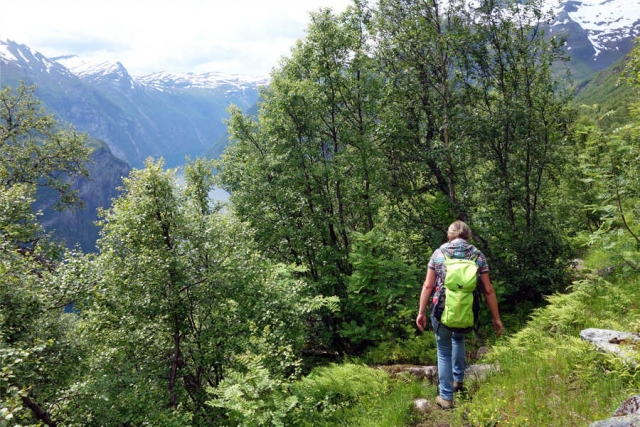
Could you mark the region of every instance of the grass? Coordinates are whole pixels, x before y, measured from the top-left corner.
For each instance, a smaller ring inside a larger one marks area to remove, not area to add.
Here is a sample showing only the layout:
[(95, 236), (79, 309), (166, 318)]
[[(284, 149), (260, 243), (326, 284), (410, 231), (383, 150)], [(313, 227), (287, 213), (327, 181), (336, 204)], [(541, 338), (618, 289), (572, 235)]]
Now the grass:
[(477, 392), (472, 401), (464, 405), (460, 414), (462, 419), (475, 426), (584, 426), (595, 420), (608, 418), (617, 405), (632, 394), (637, 382), (626, 368), (606, 355), (598, 353), (587, 343), (575, 337), (521, 336), (532, 344), (522, 348), (513, 342), (496, 351), (493, 356), (500, 363), (501, 371), (486, 382)]
[(614, 265), (604, 251), (597, 251), (586, 260), (584, 277), (575, 283), (571, 293), (554, 295), (549, 298), (549, 305), (534, 312), (526, 327), (494, 347), (486, 361), (499, 364), (501, 370), (481, 384), (470, 400), (464, 403), (452, 419), (450, 425), (493, 426), (585, 426), (596, 420), (609, 418), (620, 403), (640, 390), (640, 372), (635, 368), (626, 365), (618, 358), (595, 350), (593, 345), (580, 339), (579, 332), (583, 329), (595, 327), (640, 333), (640, 309), (638, 302), (638, 275), (628, 275), (621, 266), (615, 269), (605, 278), (593, 273), (609, 265)]
[(423, 415), (414, 412), (412, 400), (421, 396), (432, 402), (437, 394), (436, 386), (424, 384), (412, 379), (392, 380), (380, 370), (358, 365), (338, 365), (323, 368), (322, 377), (333, 378), (311, 386), (306, 392), (323, 390), (320, 395), (335, 397), (332, 416), (308, 425), (445, 427), (450, 426), (563, 426), (585, 426), (594, 421), (610, 417), (620, 403), (629, 397), (640, 392), (640, 370), (629, 366), (614, 356), (597, 351), (591, 344), (580, 339), (579, 331), (592, 327), (640, 333), (639, 276), (621, 268), (608, 269), (606, 278), (596, 273), (606, 266), (615, 266), (615, 258), (608, 257), (605, 251), (598, 251), (585, 259), (584, 277), (575, 283), (570, 293), (551, 296), (547, 307), (536, 310), (522, 329), (496, 342), (482, 363), (497, 363), (500, 369), (485, 379), (467, 381), (468, 391), (456, 397), (456, 409), (442, 412), (431, 403)]
[(298, 414), (297, 419), (302, 420), (299, 425), (312, 426), (395, 427), (407, 426), (411, 421), (414, 396), (424, 393), (423, 385), (409, 377), (402, 377), (398, 379), (391, 379), (383, 370), (357, 364), (347, 363), (317, 368), (309, 375), (296, 384), (294, 392), (299, 396), (304, 396), (300, 406), (306, 412)]

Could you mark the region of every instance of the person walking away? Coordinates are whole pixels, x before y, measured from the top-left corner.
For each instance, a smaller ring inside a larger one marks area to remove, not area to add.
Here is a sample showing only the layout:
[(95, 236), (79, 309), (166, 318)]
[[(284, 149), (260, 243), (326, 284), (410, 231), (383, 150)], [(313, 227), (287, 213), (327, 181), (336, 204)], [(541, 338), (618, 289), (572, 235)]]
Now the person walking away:
[[(498, 337), (502, 334), (503, 328), (499, 312), (497, 298), (489, 276), (489, 268), (484, 254), (468, 242), (471, 237), (471, 231), (467, 224), (462, 221), (456, 221), (448, 227), (447, 236), (448, 241), (435, 250), (431, 256), (420, 297), (418, 315), (416, 319), (416, 325), (421, 331), (425, 331), (427, 320), (426, 310), (435, 290), (442, 288), (444, 283), (446, 274), (445, 263), (446, 258), (465, 259), (474, 259), (478, 267), (478, 274), (480, 278), (479, 287), (484, 296), (492, 315), (494, 328)], [(436, 403), (443, 409), (449, 409), (453, 407), (454, 392), (462, 390), (466, 366), (465, 343), (465, 333), (451, 331), (431, 314), (431, 323), (436, 336), (437, 348), (437, 360), (439, 383), (439, 394), (436, 399)]]

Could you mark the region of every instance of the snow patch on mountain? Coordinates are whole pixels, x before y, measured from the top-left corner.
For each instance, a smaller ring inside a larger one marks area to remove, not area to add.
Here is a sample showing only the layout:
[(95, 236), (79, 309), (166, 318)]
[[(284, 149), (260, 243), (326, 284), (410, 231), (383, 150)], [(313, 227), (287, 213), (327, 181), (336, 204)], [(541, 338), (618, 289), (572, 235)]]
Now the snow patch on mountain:
[[(640, 0), (585, 0), (581, 1), (571, 0), (555, 7), (555, 15), (566, 17), (580, 26), (583, 30), (587, 31), (589, 40), (595, 50), (595, 57), (604, 50), (610, 49), (610, 45), (623, 38), (636, 37), (640, 35)], [(553, 25), (561, 25), (566, 23), (566, 19), (559, 19)]]
[(137, 83), (129, 74), (125, 67), (119, 62), (106, 61), (100, 62), (85, 60), (75, 55), (69, 55), (54, 58), (55, 61), (68, 69), (72, 73), (81, 79), (95, 81), (108, 81), (118, 83), (123, 83), (133, 89), (136, 87)]
[(254, 89), (258, 86), (267, 85), (269, 81), (269, 77), (211, 72), (199, 74), (193, 73), (181, 73), (159, 72), (142, 76), (131, 76), (120, 62), (96, 62), (88, 61), (74, 55), (55, 58), (56, 61), (67, 68), (79, 78), (95, 80), (107, 78), (118, 81), (124, 79), (130, 80), (132, 85), (139, 85), (153, 88), (160, 91), (165, 91), (175, 89), (227, 89), (227, 91), (234, 91), (250, 89)]
[(4, 60), (4, 62), (17, 61), (18, 61), (18, 59), (14, 53), (9, 50), (9, 45), (3, 42), (0, 42), (0, 58)]
[(54, 61), (37, 52), (33, 52), (28, 46), (8, 40), (4, 41), (0, 40), (0, 61), (7, 63), (11, 63), (33, 69), (40, 69), (50, 74), (54, 71), (68, 74), (68, 70), (63, 67), (61, 67)]
[(269, 84), (269, 78), (264, 76), (256, 76), (236, 74), (228, 74), (216, 72), (211, 72), (198, 74), (192, 73), (181, 73), (160, 72), (142, 76), (136, 76), (135, 79), (139, 82), (146, 85), (151, 86), (159, 90), (166, 90), (167, 88), (196, 89), (216, 89), (222, 87), (228, 87), (232, 90), (243, 90)]
[[(611, 30), (632, 27), (634, 23), (640, 20), (640, 2), (627, 0), (583, 0), (580, 5), (573, 10), (568, 10), (568, 14), (572, 20), (580, 24), (583, 29), (590, 30), (600, 30), (604, 28)], [(574, 1), (569, 3), (579, 3)]]
[(127, 74), (126, 70), (120, 62), (111, 62), (107, 61), (103, 62), (94, 62), (85, 60), (75, 55), (68, 55), (70, 56), (56, 57), (54, 60), (67, 68), (77, 76), (82, 78), (83, 77), (91, 76), (108, 75), (115, 73), (121, 73), (123, 72)]

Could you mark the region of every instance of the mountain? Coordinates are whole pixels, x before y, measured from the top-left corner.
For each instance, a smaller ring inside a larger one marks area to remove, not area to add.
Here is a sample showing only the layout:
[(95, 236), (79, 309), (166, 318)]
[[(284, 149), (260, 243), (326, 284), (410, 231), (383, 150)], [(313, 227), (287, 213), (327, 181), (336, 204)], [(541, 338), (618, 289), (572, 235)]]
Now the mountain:
[(160, 73), (139, 77), (131, 76), (121, 63), (88, 63), (75, 56), (48, 58), (24, 45), (8, 41), (0, 43), (0, 87), (10, 86), (17, 87), (21, 81), (29, 85), (36, 84), (36, 95), (48, 112), (54, 114), (59, 121), (73, 124), (80, 132), (87, 132), (92, 139), (101, 140), (92, 142), (95, 147), (88, 166), (90, 179), (78, 179), (74, 184), (85, 204), (84, 210), (58, 212), (51, 209), (56, 200), (55, 194), (40, 192), (34, 208), (43, 212), (41, 221), (46, 230), (53, 231), (54, 237), (65, 240), (70, 247), (79, 244), (84, 251), (94, 251), (99, 229), (94, 225), (99, 207), (109, 207), (112, 198), (116, 197), (123, 176), (127, 176), (132, 166), (139, 167), (148, 156), (163, 157), (169, 167), (183, 164), (185, 156), (202, 156), (226, 133), (223, 121), (229, 102), (246, 108), (256, 103), (258, 86), (266, 83), (266, 79), (209, 73), (199, 75)]
[(623, 70), (627, 64), (628, 57), (618, 61), (611, 66), (595, 74), (580, 90), (574, 99), (574, 103), (577, 107), (584, 106), (590, 107), (597, 106), (597, 110), (601, 116), (599, 120), (599, 124), (605, 132), (610, 132), (628, 124), (633, 120), (630, 113), (630, 109), (637, 101), (637, 91), (627, 82), (621, 78)]
[[(185, 156), (201, 156), (208, 152), (219, 154), (226, 144), (224, 120), (227, 106), (232, 103), (246, 110), (258, 100), (258, 87), (268, 83), (268, 78), (239, 75), (225, 75), (213, 72), (200, 74), (188, 73), (181, 74), (160, 72), (144, 76), (132, 76), (121, 62), (90, 63), (76, 56), (48, 58), (24, 45), (10, 41), (0, 42), (0, 85), (15, 85), (21, 80), (38, 86), (37, 95), (61, 120), (74, 124), (76, 128), (106, 142), (115, 155), (136, 167), (140, 167), (148, 156), (164, 157), (168, 166), (175, 166), (183, 163)], [(605, 69), (628, 53), (632, 47), (635, 37), (640, 36), (640, 0), (542, 0), (543, 10), (551, 11), (554, 16), (547, 27), (548, 34), (566, 36), (566, 50), (571, 58), (569, 65), (575, 80), (582, 84), (596, 72)], [(468, 0), (471, 6), (479, 0)]]
[[(259, 86), (268, 84), (268, 78), (216, 73), (182, 74), (159, 72), (143, 76), (132, 76), (121, 62), (90, 63), (77, 56), (48, 58), (25, 45), (10, 41), (0, 41), (0, 87), (18, 85), (20, 81), (37, 86), (36, 95), (59, 120), (73, 124), (76, 129), (106, 143), (94, 152), (90, 180), (75, 183), (87, 206), (86, 211), (58, 213), (49, 212), (50, 202), (43, 198), (38, 207), (44, 209), (43, 223), (71, 245), (78, 241), (86, 251), (94, 248), (97, 230), (93, 223), (97, 207), (107, 207), (115, 196), (122, 177), (133, 167), (140, 167), (148, 156), (163, 157), (168, 167), (182, 165), (185, 156), (219, 156), (229, 142), (223, 119), (227, 116), (226, 109), (232, 102), (247, 111), (257, 102)], [(631, 49), (635, 38), (640, 35), (640, 0), (543, 0), (543, 10), (552, 10), (554, 17), (546, 27), (548, 34), (566, 36), (565, 50), (571, 58), (569, 65), (579, 85), (586, 85), (596, 74), (623, 58)]]
[(77, 243), (84, 252), (92, 252), (96, 250), (96, 242), (99, 236), (99, 227), (94, 223), (99, 219), (97, 211), (101, 208), (108, 208), (111, 204), (112, 199), (119, 195), (119, 188), (122, 184), (122, 177), (127, 176), (131, 169), (127, 163), (113, 156), (107, 145), (101, 141), (91, 140), (90, 145), (93, 149), (89, 161), (86, 165), (90, 178), (77, 178), (71, 187), (77, 191), (84, 204), (84, 209), (58, 211), (54, 209), (54, 205), (57, 200), (57, 195), (45, 189), (39, 192), (34, 208), (37, 211), (42, 211), (40, 222), (46, 231), (51, 231), (56, 240), (65, 241), (68, 247), (74, 247)]
[(48, 58), (24, 45), (12, 41), (0, 42), (0, 86), (16, 86), (20, 81), (37, 86), (36, 95), (61, 121), (71, 123), (79, 130), (106, 142), (113, 153), (135, 167), (140, 167), (148, 156), (163, 157), (168, 167), (183, 164), (185, 156), (203, 156), (225, 131), (223, 120), (227, 116), (226, 109), (232, 103), (246, 109), (254, 104), (258, 97), (258, 87), (267, 83), (267, 78), (215, 73), (194, 74), (156, 73), (145, 76), (132, 76), (120, 62), (89, 63), (75, 56)]
[(640, 0), (544, 0), (544, 9), (553, 11), (554, 17), (547, 29), (550, 34), (557, 35), (562, 35), (566, 37), (565, 49), (571, 59), (569, 66), (573, 73), (573, 78), (579, 83), (590, 78), (596, 72), (607, 68), (625, 56), (632, 48), (636, 37), (640, 36)]

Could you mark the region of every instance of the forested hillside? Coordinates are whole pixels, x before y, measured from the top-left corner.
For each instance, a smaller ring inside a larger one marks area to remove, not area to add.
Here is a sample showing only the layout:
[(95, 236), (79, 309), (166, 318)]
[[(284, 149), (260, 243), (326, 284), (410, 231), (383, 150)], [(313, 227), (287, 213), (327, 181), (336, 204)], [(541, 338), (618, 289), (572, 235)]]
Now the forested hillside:
[[(492, 1), (473, 11), (457, 0), (447, 3), (380, 0), (374, 7), (357, 2), (340, 15), (324, 9), (314, 13), (306, 35), (272, 73), (271, 85), (263, 90), (257, 110), (230, 109), (228, 127), (231, 144), (218, 161), (197, 158), (185, 167), (183, 180), (161, 160), (150, 160), (124, 178), (121, 194), (100, 212), (98, 252), (90, 254), (61, 248), (43, 230), (32, 206), (39, 186), (60, 194), (61, 208), (73, 208), (78, 199), (68, 177), (82, 176), (91, 151), (85, 136), (45, 115), (24, 87), (3, 89), (0, 101), (0, 426), (405, 426), (586, 425), (609, 414), (626, 395), (640, 386), (636, 369), (590, 350), (575, 334), (584, 326), (638, 329), (637, 280), (640, 240), (639, 213), (640, 110), (636, 102), (615, 115), (598, 103), (597, 87), (574, 100), (566, 78), (555, 73), (563, 41), (545, 36), (541, 26), (548, 19), (534, 2), (509, 2), (508, 13)], [(454, 411), (413, 412), (413, 398), (437, 395), (434, 386), (405, 376), (393, 378), (375, 366), (400, 363), (435, 364), (435, 340), (415, 327), (418, 300), (430, 253), (446, 240), (447, 225), (460, 218), (473, 228), (473, 242), (487, 257), (507, 331), (499, 341), (490, 332), (488, 311), (483, 312), (478, 336), (470, 339), (470, 351), (489, 349), (484, 360), (500, 366), (497, 374), (471, 384)], [(636, 49), (611, 78), (628, 94), (640, 88), (640, 50)], [(209, 191), (220, 185), (232, 194), (226, 206), (209, 200)]]

